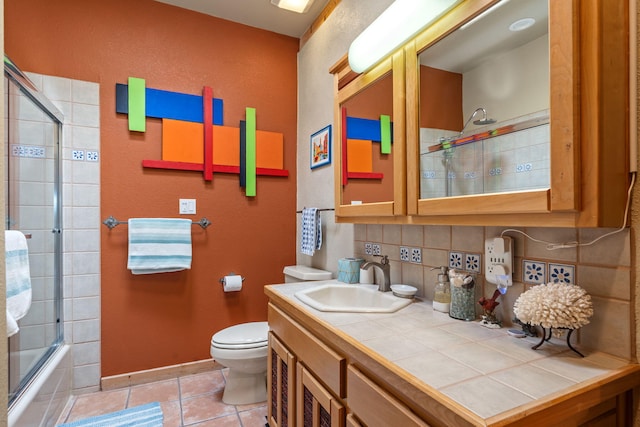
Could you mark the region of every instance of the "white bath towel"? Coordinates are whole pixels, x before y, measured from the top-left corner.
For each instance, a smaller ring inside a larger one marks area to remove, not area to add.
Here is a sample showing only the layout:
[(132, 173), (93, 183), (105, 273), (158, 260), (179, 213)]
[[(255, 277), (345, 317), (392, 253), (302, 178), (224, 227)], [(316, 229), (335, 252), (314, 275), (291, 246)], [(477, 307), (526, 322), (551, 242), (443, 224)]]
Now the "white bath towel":
[(191, 232), (192, 221), (185, 219), (159, 218), (133, 218), (128, 221), (129, 234), (128, 261), (127, 268), (131, 270), (133, 274), (148, 274), (178, 271), (191, 268), (192, 255)]
[(27, 313), (30, 307), (32, 298), (31, 282), (29, 266), (29, 259), (27, 242), (23, 233), (13, 230), (7, 230), (5, 233), (5, 248), (6, 252), (5, 256), (6, 266), (6, 303), (7, 325), (7, 337), (11, 336), (18, 332), (18, 328), (17, 321), (23, 318)]
[(302, 211), (301, 240), (300, 252), (313, 257), (315, 250), (321, 249), (322, 243), (321, 221), (318, 209), (316, 208), (304, 208)]

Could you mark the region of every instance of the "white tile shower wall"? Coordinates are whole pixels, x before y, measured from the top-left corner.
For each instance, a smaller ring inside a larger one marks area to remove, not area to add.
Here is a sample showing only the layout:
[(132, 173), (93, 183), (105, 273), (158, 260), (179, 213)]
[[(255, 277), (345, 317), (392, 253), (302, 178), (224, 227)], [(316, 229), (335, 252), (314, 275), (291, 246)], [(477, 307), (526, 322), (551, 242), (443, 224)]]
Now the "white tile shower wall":
[[(455, 147), (445, 153), (445, 151), (428, 152), (428, 147), (439, 143), (441, 137), (456, 136), (450, 131), (424, 128), (420, 128), (421, 163), (420, 168), (421, 198), (433, 198), (445, 196), (446, 177), (450, 179), (450, 196), (477, 194), (489, 192), (505, 192), (515, 190), (543, 188), (548, 187), (550, 178), (549, 125), (545, 124), (513, 133), (494, 137), (483, 141)], [(515, 123), (519, 120), (527, 120), (547, 115), (546, 111), (493, 125), (492, 128), (500, 127)], [(449, 167), (447, 171), (445, 156), (448, 160)]]
[(64, 273), (63, 284), (64, 306), (63, 312), (65, 341), (73, 346), (73, 387), (75, 393), (99, 391), (100, 377), (100, 285), (101, 281), (100, 258), (100, 161), (91, 161), (85, 156), (83, 160), (73, 160), (73, 150), (96, 152), (99, 160), (100, 144), (100, 124), (99, 84), (57, 77), (29, 74), (30, 78), (63, 113), (65, 117), (63, 128), (62, 152), (63, 210), (63, 247)]
[[(513, 304), (520, 294), (536, 285), (524, 279), (523, 265), (525, 260), (534, 260), (541, 263), (574, 266), (575, 283), (584, 288), (592, 297), (595, 312), (590, 323), (578, 331), (578, 347), (604, 352), (627, 359), (632, 359), (632, 337), (631, 312), (633, 303), (632, 284), (630, 231), (627, 229), (590, 246), (549, 251), (542, 244), (531, 241), (518, 234), (509, 233), (514, 239), (514, 283), (505, 296), (500, 296), (496, 313), (506, 326), (513, 322)], [(464, 255), (480, 254), (480, 264), (483, 260), (483, 239), (498, 236), (506, 227), (423, 226), (415, 225), (355, 225), (355, 255), (368, 260), (372, 257), (364, 254), (364, 241), (382, 244), (382, 253), (389, 255), (391, 262), (391, 275), (393, 283), (403, 283), (415, 286), (419, 289), (418, 295), (431, 301), (438, 271), (432, 268), (449, 264), (449, 254), (454, 252)], [(524, 228), (521, 230), (538, 239), (555, 242), (577, 241), (584, 243), (612, 230), (608, 229)], [(418, 264), (400, 260), (400, 248), (404, 246), (422, 246), (422, 263)], [(476, 274), (476, 300), (482, 296), (491, 297), (495, 289), (494, 285), (485, 282), (482, 274)], [(477, 305), (477, 315), (481, 315), (481, 307)]]

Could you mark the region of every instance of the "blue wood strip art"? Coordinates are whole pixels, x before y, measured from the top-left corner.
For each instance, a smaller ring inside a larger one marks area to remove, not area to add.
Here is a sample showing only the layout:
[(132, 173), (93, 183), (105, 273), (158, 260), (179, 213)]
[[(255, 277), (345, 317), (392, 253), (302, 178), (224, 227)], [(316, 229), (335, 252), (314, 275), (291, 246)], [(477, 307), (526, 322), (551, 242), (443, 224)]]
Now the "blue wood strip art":
[[(349, 139), (370, 140), (374, 142), (381, 142), (381, 126), (379, 120), (367, 119), (352, 117), (347, 117), (347, 138)], [(393, 143), (393, 123), (391, 123), (391, 140)]]
[[(172, 119), (199, 123), (203, 123), (202, 100), (202, 96), (165, 91), (151, 88), (146, 88), (146, 108), (145, 113), (147, 117)], [(128, 86), (124, 84), (116, 83), (116, 113), (128, 114)], [(223, 125), (223, 99), (213, 98), (213, 125)]]

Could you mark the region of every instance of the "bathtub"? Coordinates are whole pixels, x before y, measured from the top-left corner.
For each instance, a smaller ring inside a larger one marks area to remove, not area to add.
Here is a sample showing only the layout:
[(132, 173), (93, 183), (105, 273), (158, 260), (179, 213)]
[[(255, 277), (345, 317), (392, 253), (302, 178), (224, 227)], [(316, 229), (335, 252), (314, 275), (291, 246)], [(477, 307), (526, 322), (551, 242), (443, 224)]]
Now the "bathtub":
[(72, 359), (69, 345), (62, 344), (52, 354), (23, 392), (8, 409), (8, 427), (54, 426), (71, 396), (73, 372)]

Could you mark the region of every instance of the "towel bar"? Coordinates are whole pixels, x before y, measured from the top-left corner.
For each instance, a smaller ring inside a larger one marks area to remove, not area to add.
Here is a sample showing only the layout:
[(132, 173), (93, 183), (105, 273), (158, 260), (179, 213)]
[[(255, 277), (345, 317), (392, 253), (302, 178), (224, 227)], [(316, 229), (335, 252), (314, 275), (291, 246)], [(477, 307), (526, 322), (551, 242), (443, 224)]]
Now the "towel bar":
[[(102, 222), (102, 223), (110, 229), (112, 229), (118, 225), (123, 224), (128, 224), (128, 221), (120, 221), (113, 217), (114, 216), (110, 216)], [(192, 221), (192, 225), (198, 225), (204, 229), (206, 229), (212, 223), (205, 217), (204, 217), (198, 221)]]
[[(333, 208), (321, 208), (316, 210), (319, 212), (326, 211), (335, 211), (335, 209)], [(300, 211), (296, 211), (296, 213), (302, 213), (302, 210), (298, 210)]]

